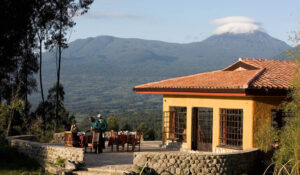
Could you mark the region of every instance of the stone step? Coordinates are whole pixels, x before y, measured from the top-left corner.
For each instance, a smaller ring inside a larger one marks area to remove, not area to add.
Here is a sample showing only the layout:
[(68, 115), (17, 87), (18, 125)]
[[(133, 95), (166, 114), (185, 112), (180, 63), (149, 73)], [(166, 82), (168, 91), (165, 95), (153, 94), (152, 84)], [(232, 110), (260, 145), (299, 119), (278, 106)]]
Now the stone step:
[(71, 173), (74, 175), (122, 175), (125, 173), (120, 173), (106, 172), (97, 172), (83, 171), (75, 171)]
[(91, 167), (85, 168), (88, 170), (82, 171), (74, 171), (73, 174), (78, 175), (95, 175), (99, 174), (104, 175), (123, 175), (125, 171), (126, 172), (130, 172), (133, 168), (133, 165), (131, 164), (127, 164), (129, 165), (110, 165), (98, 167)]
[(132, 170), (133, 166), (132, 164), (125, 164), (123, 165), (109, 165), (97, 167), (88, 167), (87, 170), (90, 171), (94, 172), (101, 171), (117, 172), (123, 172)]

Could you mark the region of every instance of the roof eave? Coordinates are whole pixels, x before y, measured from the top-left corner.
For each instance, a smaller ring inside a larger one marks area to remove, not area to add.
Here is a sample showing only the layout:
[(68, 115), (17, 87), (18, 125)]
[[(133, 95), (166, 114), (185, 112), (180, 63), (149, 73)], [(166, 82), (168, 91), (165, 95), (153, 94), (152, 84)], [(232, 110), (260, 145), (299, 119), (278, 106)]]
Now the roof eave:
[(202, 89), (196, 88), (134, 88), (133, 90), (137, 92), (135, 93), (142, 94), (152, 94), (171, 95), (194, 95), (213, 96), (246, 96), (245, 89), (232, 89), (226, 88), (228, 89), (223, 88), (213, 89), (208, 89), (200, 88)]
[(260, 87), (258, 88), (252, 87), (248, 88), (245, 91), (247, 95), (258, 96), (287, 96), (292, 90), (292, 88), (276, 88)]
[(283, 88), (256, 88), (251, 87), (247, 88), (238, 88), (234, 89), (224, 88), (208, 89), (200, 88), (202, 89), (196, 88), (135, 88), (133, 89), (136, 93), (141, 94), (150, 94), (171, 95), (192, 95), (213, 96), (287, 96), (291, 89)]

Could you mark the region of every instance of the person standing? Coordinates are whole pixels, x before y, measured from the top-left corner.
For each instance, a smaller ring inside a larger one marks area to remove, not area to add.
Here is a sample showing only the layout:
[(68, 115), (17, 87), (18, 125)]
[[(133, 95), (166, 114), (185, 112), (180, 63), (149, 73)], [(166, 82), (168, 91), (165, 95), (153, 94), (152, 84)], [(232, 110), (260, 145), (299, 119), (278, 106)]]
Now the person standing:
[(100, 127), (100, 132), (101, 130), (100, 137), (100, 142), (101, 150), (104, 149), (105, 149), (105, 140), (103, 136), (104, 132), (105, 133), (107, 126), (107, 122), (106, 124), (105, 118), (104, 120), (101, 114), (98, 114), (98, 119)]
[(94, 117), (89, 117), (90, 125), (90, 132), (94, 131), (97, 126), (96, 119), (95, 121)]
[(99, 132), (99, 134), (98, 143), (99, 143), (97, 148), (95, 148), (95, 152), (100, 153), (102, 153), (101, 138), (102, 132), (100, 126), (99, 120), (96, 120), (92, 117), (89, 118), (91, 130), (89, 130), (93, 133)]

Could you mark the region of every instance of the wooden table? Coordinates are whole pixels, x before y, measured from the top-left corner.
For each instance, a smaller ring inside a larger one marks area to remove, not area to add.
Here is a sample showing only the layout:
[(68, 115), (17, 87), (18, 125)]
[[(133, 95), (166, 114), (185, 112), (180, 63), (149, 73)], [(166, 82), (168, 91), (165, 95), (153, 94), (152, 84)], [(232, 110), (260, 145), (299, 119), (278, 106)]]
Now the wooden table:
[(78, 138), (77, 133), (73, 133), (70, 131), (66, 131), (64, 132), (65, 140), (65, 146), (72, 146), (76, 147), (79, 146), (79, 142)]

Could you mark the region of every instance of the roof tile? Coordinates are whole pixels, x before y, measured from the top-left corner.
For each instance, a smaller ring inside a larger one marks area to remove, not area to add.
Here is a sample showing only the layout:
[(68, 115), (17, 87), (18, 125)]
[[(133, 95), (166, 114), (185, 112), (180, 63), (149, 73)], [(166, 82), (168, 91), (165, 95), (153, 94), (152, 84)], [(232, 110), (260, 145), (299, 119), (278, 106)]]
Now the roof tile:
[(236, 89), (259, 88), (289, 88), (293, 79), (294, 72), (297, 66), (296, 61), (263, 60), (265, 59), (239, 59), (239, 61), (224, 69), (216, 71), (196, 74), (192, 75), (169, 79), (161, 81), (155, 82), (139, 85), (134, 87), (134, 90), (138, 91), (150, 89), (217, 89)]

